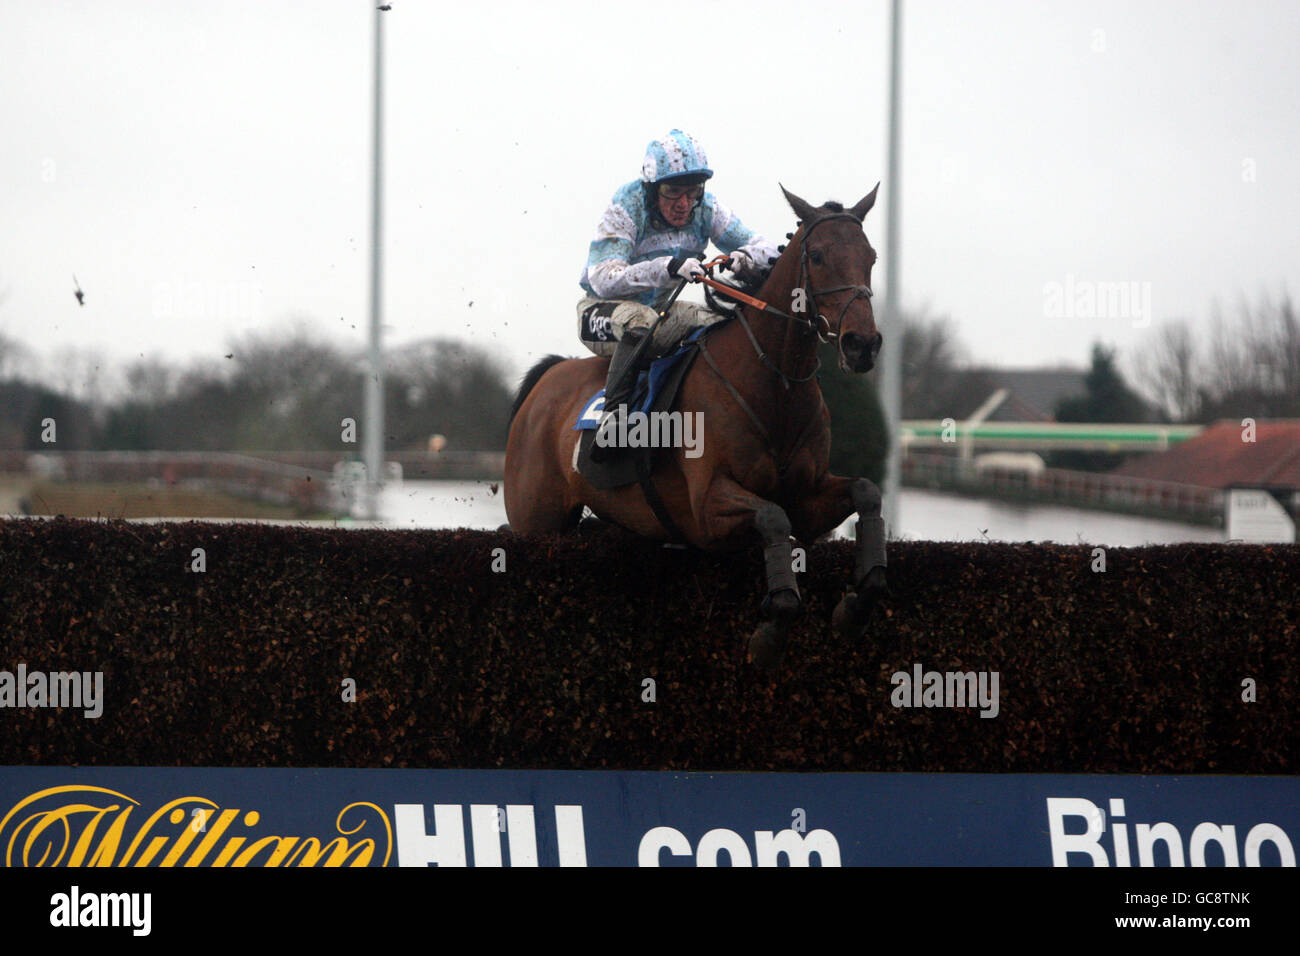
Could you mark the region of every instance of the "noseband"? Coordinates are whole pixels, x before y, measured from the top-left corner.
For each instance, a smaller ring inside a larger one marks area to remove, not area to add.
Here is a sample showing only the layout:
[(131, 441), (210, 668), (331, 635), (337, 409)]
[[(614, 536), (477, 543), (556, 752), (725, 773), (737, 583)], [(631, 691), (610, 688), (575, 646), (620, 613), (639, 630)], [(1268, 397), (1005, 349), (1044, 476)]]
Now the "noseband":
[[(823, 343), (839, 336), (843, 319), (849, 306), (861, 296), (871, 300), (873, 293), (868, 285), (846, 285), (814, 291), (811, 286), (808, 268), (808, 238), (816, 227), (826, 222), (839, 219), (849, 219), (861, 225), (861, 220), (849, 213), (835, 213), (814, 220), (805, 226), (800, 252), (800, 279), (799, 288), (806, 290), (808, 298), (813, 301), (816, 317), (813, 321), (793, 316), (787, 316), (792, 320), (803, 324), (816, 333)], [(840, 310), (833, 326), (820, 311), (817, 301), (818, 296), (830, 295), (851, 290), (853, 295), (848, 298)]]

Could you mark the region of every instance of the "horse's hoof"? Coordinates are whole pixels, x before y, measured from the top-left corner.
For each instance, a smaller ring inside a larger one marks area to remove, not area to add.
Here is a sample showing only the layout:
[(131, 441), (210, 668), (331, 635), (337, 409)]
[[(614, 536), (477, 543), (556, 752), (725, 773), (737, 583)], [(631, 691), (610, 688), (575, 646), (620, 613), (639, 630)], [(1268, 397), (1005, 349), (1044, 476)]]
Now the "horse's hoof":
[(789, 621), (798, 616), (802, 609), (801, 599), (796, 589), (784, 588), (776, 592), (767, 594), (760, 605), (760, 612), (764, 618)]
[(875, 567), (861, 583), (858, 590), (848, 590), (833, 612), (832, 625), (834, 631), (842, 640), (855, 641), (864, 636), (867, 618), (871, 608), (880, 600), (889, 597), (889, 592), (883, 567)]
[(878, 600), (889, 597), (889, 591), (884, 567), (878, 566), (871, 570), (860, 586), (862, 597), (869, 603), (873, 603)]
[(864, 629), (863, 624), (863, 604), (855, 592), (849, 590), (835, 608), (832, 618), (832, 626), (835, 632), (843, 641), (854, 641), (861, 637)]
[(761, 669), (769, 671), (777, 669), (783, 661), (788, 638), (788, 627), (776, 621), (762, 621), (749, 640), (748, 649), (750, 661)]

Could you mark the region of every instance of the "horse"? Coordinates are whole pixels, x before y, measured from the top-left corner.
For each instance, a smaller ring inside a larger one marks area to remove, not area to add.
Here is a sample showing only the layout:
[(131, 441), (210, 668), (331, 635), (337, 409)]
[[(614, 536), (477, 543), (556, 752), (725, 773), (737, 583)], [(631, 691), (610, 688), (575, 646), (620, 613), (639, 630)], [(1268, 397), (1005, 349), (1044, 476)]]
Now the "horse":
[(710, 329), (680, 388), (677, 407), (683, 414), (702, 413), (704, 447), (689, 458), (682, 447), (659, 451), (651, 478), (672, 527), (667, 527), (636, 483), (604, 491), (590, 486), (576, 468), (580, 432), (572, 428), (586, 400), (604, 385), (609, 359), (545, 356), (525, 374), (512, 406), (505, 464), (504, 499), (509, 530), (521, 533), (558, 532), (577, 528), (586, 506), (599, 518), (654, 541), (680, 540), (706, 552), (727, 553), (759, 545), (763, 549), (767, 591), (760, 606), (761, 620), (747, 642), (750, 662), (769, 670), (782, 663), (790, 627), (803, 607), (792, 563), (792, 537), (808, 545), (858, 513), (854, 578), (832, 614), (832, 626), (845, 639), (861, 639), (872, 604), (888, 594), (881, 493), (871, 480), (830, 474), (830, 416), (816, 379), (818, 342), (834, 339), (840, 369), (857, 375), (872, 369), (883, 342), (872, 309), (871, 272), (877, 256), (865, 234), (864, 223), (880, 184), (848, 210), (835, 201), (816, 207), (780, 186), (799, 222), (754, 298), (737, 305), (735, 318)]

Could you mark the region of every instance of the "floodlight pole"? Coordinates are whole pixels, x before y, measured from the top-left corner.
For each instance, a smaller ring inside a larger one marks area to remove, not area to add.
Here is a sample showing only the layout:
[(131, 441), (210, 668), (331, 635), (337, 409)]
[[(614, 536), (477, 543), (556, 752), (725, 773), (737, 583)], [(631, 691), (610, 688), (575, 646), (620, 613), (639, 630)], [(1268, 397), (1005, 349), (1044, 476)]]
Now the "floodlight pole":
[(379, 496), (384, 480), (384, 373), (382, 362), (382, 120), (383, 89), (382, 84), (383, 29), (384, 12), (371, 0), (375, 10), (375, 23), (372, 180), (369, 360), (365, 380), (364, 403), (363, 452), (366, 471), (364, 508), (366, 518), (376, 521), (379, 517)]
[(887, 208), (885, 251), (886, 285), (882, 329), (885, 345), (881, 352), (880, 394), (889, 440), (882, 511), (888, 538), (897, 538), (900, 532), (901, 431), (901, 365), (903, 332), (901, 291), (899, 283), (900, 263), (899, 225), (901, 214), (901, 177), (898, 163), (900, 146), (901, 36), (902, 0), (892, 0), (890, 44), (890, 93), (888, 117)]

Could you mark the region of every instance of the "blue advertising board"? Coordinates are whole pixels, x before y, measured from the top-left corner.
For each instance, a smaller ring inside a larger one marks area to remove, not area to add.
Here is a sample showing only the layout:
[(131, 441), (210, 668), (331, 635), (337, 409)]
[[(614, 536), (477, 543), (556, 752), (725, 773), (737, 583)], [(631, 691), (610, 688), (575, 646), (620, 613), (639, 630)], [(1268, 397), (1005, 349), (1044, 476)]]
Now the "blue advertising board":
[(1295, 866), (1300, 826), (1300, 777), (1267, 777), (1014, 774), (718, 773), (583, 771), (0, 767), (0, 862), (5, 866), (211, 867), (394, 866)]

